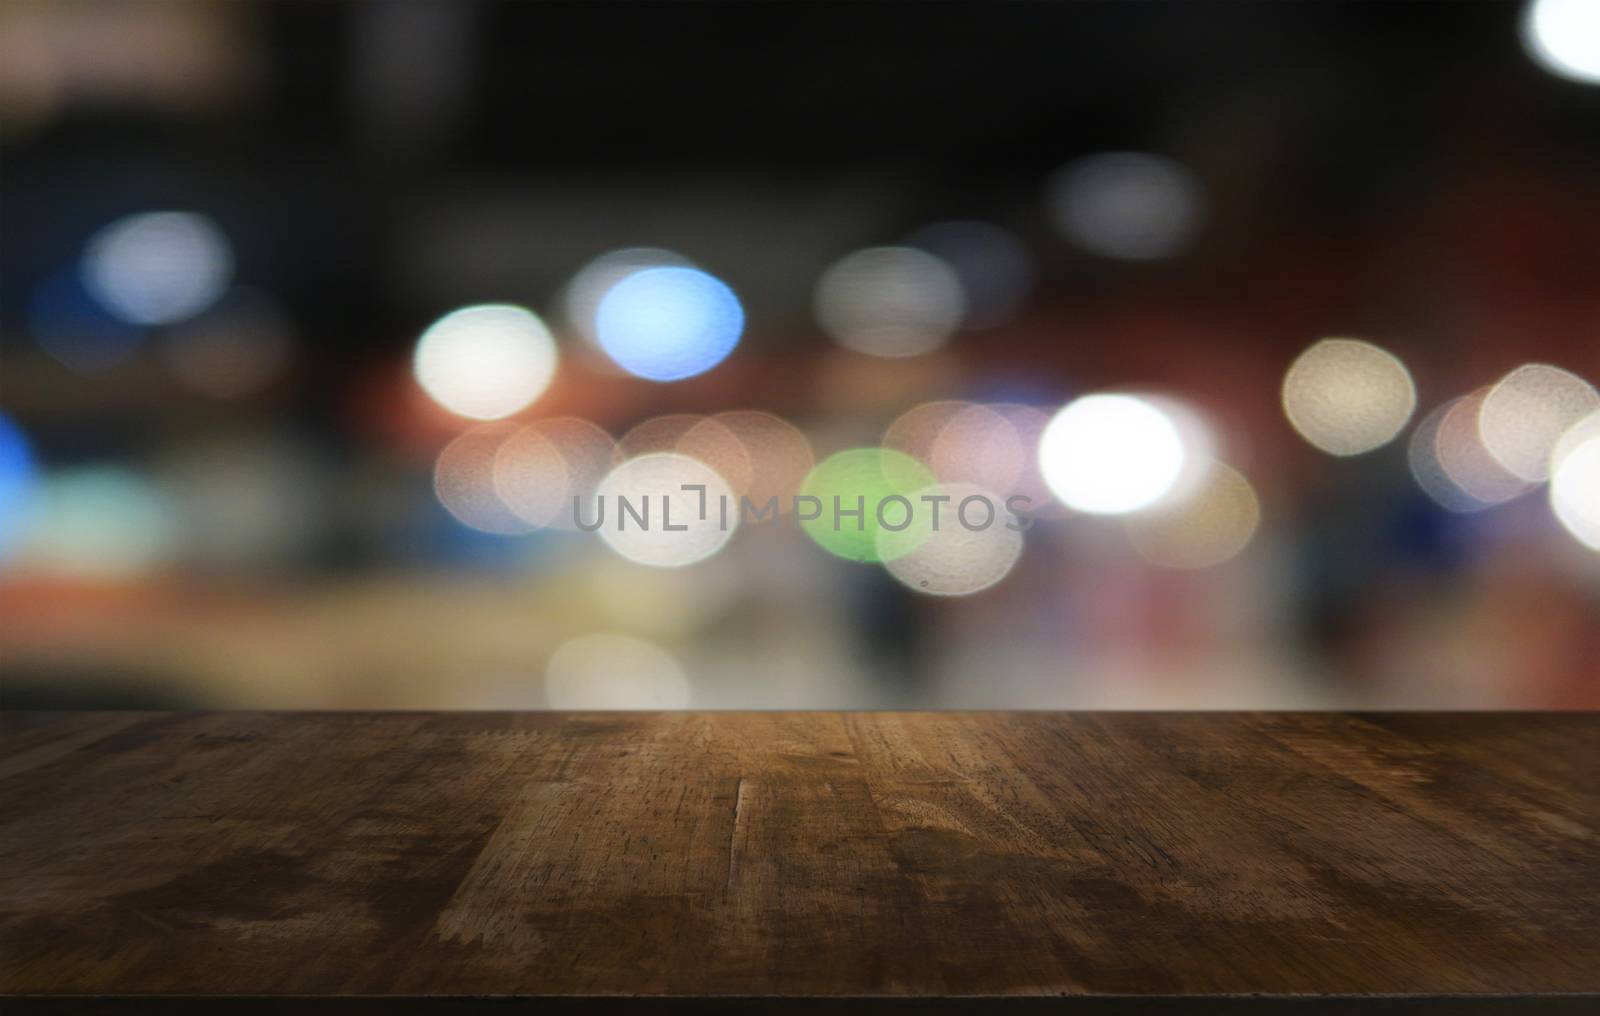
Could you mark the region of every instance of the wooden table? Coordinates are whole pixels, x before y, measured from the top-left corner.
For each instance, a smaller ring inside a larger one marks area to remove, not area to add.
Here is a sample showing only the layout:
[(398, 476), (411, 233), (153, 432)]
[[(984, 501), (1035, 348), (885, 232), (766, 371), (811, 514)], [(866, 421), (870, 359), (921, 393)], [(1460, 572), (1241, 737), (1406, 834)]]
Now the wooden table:
[(468, 713), (0, 714), (0, 988), (30, 1011), (507, 1011), (515, 995), (539, 1012), (612, 1011), (622, 1001), (649, 1012), (884, 1011), (1134, 1013), (1600, 1012), (1600, 717), (1595, 714), (705, 713), (650, 714)]

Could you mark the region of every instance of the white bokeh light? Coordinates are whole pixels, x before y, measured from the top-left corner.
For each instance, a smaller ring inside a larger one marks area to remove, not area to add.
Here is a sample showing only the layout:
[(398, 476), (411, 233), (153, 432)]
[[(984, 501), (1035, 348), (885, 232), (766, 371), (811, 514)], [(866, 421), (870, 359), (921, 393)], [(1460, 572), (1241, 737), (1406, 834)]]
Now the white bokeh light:
[(679, 451), (715, 465), (707, 456), (722, 445), (724, 435), (731, 436), (742, 452), (742, 456), (727, 456), (734, 468), (743, 460), (749, 467), (747, 481), (732, 468), (733, 475), (724, 474), (736, 492), (750, 497), (753, 504), (761, 506), (776, 496), (780, 514), (792, 508), (792, 497), (815, 464), (814, 454), (806, 435), (792, 424), (772, 414), (756, 410), (736, 410), (716, 414), (691, 428), (677, 446)]
[(1555, 75), (1584, 84), (1600, 84), (1600, 4), (1593, 0), (1532, 0), (1525, 9), (1522, 24), (1522, 40), (1529, 54), (1545, 69)]
[(836, 262), (820, 277), (813, 304), (819, 325), (841, 346), (878, 357), (905, 357), (925, 354), (945, 344), (962, 322), (966, 312), (966, 299), (960, 278), (948, 264), (924, 251), (906, 247), (879, 247), (858, 251)]
[(1570, 372), (1545, 364), (1526, 364), (1510, 372), (1488, 392), (1479, 408), (1478, 426), (1483, 445), (1499, 464), (1523, 480), (1539, 483), (1549, 476), (1551, 454), (1559, 438), (1572, 426), (1600, 407), (1600, 396), (1592, 385)]
[(558, 417), (533, 421), (510, 434), (496, 451), (493, 468), (495, 489), (506, 506), (521, 518), (540, 526), (562, 529), (575, 529), (577, 517), (594, 518), (596, 488), (615, 463), (616, 446), (610, 435), (591, 421), (575, 417)]
[(459, 435), (441, 450), (435, 461), (433, 478), (435, 495), (442, 506), (462, 524), (482, 532), (503, 536), (527, 533), (536, 527), (536, 522), (518, 513), (502, 494), (497, 482), (497, 458), (502, 447), (515, 433), (513, 425), (505, 423), (479, 425)]
[(1309, 443), (1328, 454), (1344, 457), (1369, 452), (1390, 442), (1412, 417), (1416, 404), (1416, 391), (1408, 370), (1397, 357), (1373, 344), (1356, 339), (1332, 338), (1317, 342), (1301, 354), (1287, 370), (1282, 387), (1282, 406), (1293, 428)]
[[(928, 487), (911, 497), (911, 503), (920, 505), (925, 494), (950, 498), (935, 530), (931, 512), (912, 513), (906, 528), (896, 531), (881, 527), (877, 534), (878, 556), (891, 576), (913, 591), (933, 596), (966, 596), (988, 589), (1007, 577), (1020, 557), (1024, 546), (1023, 534), (1004, 509), (1005, 497), (971, 483), (947, 483)], [(968, 499), (981, 499), (986, 505), (973, 500), (969, 510), (970, 526), (962, 523), (960, 513)]]
[(1562, 525), (1577, 539), (1588, 547), (1600, 551), (1600, 413), (1594, 413), (1570, 428), (1559, 440), (1551, 459), (1553, 466), (1550, 477), (1549, 498), (1553, 512)]
[(1052, 222), (1066, 238), (1091, 253), (1119, 260), (1153, 260), (1176, 256), (1190, 246), (1204, 219), (1204, 193), (1198, 180), (1186, 167), (1165, 156), (1137, 152), (1110, 152), (1083, 157), (1062, 168), (1048, 182), (1046, 200)]
[(490, 420), (508, 416), (532, 404), (548, 388), (557, 368), (558, 350), (546, 326), (536, 315), (522, 307), (504, 304), (489, 304), (466, 307), (446, 315), (428, 328), (418, 340), (412, 365), (417, 382), (433, 400), (448, 411), (471, 419)]
[(1185, 473), (1187, 454), (1178, 424), (1152, 401), (1128, 394), (1096, 394), (1080, 398), (1062, 409), (1048, 424), (1041, 437), (1039, 451), (1040, 469), (1049, 488), (1064, 504), (1079, 511), (1097, 514), (1122, 514), (1150, 506), (1171, 492)]
[(82, 259), (83, 284), (101, 305), (122, 320), (139, 325), (163, 325), (185, 320), (207, 309), (223, 292), (233, 274), (233, 255), (226, 237), (210, 219), (192, 212), (163, 211), (132, 215), (109, 224), (89, 240)]
[(669, 653), (652, 643), (622, 634), (596, 633), (571, 639), (557, 648), (547, 664), (545, 687), (550, 707), (563, 710), (672, 710), (687, 708), (691, 700), (690, 685), (683, 669)]
[(624, 434), (617, 444), (620, 458), (627, 459), (658, 452), (677, 452), (713, 468), (735, 494), (747, 492), (753, 471), (748, 451), (732, 430), (714, 418), (691, 414), (667, 414), (645, 420)]
[[(738, 502), (727, 482), (711, 467), (686, 455), (668, 452), (643, 455), (627, 460), (611, 471), (599, 485), (600, 508), (605, 514), (597, 532), (609, 548), (630, 561), (654, 567), (680, 567), (703, 560), (721, 550), (739, 524)], [(586, 516), (579, 522), (591, 526), (595, 518)], [(633, 514), (625, 512), (624, 502), (631, 506)], [(704, 486), (703, 492), (685, 487)], [(640, 523), (635, 514), (648, 519)]]
[(1408, 451), (1411, 470), (1420, 487), (1437, 503), (1451, 511), (1460, 513), (1475, 512), (1512, 500), (1528, 490), (1532, 485), (1504, 467), (1484, 445), (1479, 424), (1480, 411), (1489, 389), (1482, 389), (1450, 401), (1426, 417), (1413, 433)]

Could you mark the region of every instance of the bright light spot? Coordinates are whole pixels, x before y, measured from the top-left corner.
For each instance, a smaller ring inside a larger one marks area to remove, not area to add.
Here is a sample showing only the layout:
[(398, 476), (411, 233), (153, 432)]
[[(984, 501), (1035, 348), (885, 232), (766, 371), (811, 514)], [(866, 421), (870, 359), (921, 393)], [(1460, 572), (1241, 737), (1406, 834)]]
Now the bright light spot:
[[(1004, 507), (1005, 497), (971, 483), (946, 483), (926, 488), (911, 499), (917, 510), (906, 530), (880, 529), (877, 535), (878, 555), (891, 575), (911, 590), (928, 595), (959, 596), (975, 594), (996, 584), (1009, 574), (1022, 553), (1024, 536)], [(923, 495), (948, 496), (941, 511), (937, 531), (933, 527), (933, 514), (920, 499)], [(965, 503), (967, 524), (961, 521)]]
[(1584, 84), (1600, 84), (1600, 4), (1592, 0), (1532, 0), (1525, 9), (1522, 26), (1523, 43), (1530, 55), (1545, 69), (1555, 75)]
[(76, 579), (117, 580), (143, 575), (171, 562), (181, 535), (171, 502), (161, 490), (141, 476), (117, 467), (93, 466), (47, 474), (37, 486), (28, 509), (19, 563), (24, 567)]
[(1600, 413), (1595, 413), (1569, 429), (1559, 441), (1552, 457), (1553, 469), (1551, 474), (1549, 496), (1552, 509), (1557, 518), (1573, 536), (1590, 548), (1600, 551)]
[(24, 433), (6, 416), (0, 414), (0, 560), (7, 555), (23, 526), (28, 500), (36, 478), (36, 466), (31, 447)]
[(1189, 496), (1128, 517), (1123, 524), (1136, 551), (1150, 563), (1170, 568), (1193, 569), (1209, 567), (1233, 558), (1248, 544), (1259, 524), (1260, 510), (1256, 494), (1247, 479), (1231, 467), (1215, 462), (1210, 463), (1201, 486)]
[(107, 310), (127, 322), (143, 325), (165, 325), (187, 319), (208, 308), (222, 293), (233, 273), (233, 257), (227, 239), (212, 221), (200, 215), (184, 212), (155, 212), (130, 216), (109, 224), (89, 240), (83, 256), (82, 271), (86, 287)]
[(589, 341), (598, 345), (597, 315), (602, 298), (622, 279), (644, 269), (662, 267), (694, 267), (690, 260), (674, 252), (656, 248), (641, 247), (617, 250), (604, 254), (585, 265), (569, 282), (564, 295), (564, 312), (570, 326)]
[(282, 310), (263, 294), (241, 290), (230, 295), (209, 313), (175, 328), (162, 345), (162, 356), (172, 373), (194, 390), (209, 397), (223, 399), (244, 397), (259, 391), (277, 379), (287, 367), (292, 353), (292, 330)]
[(959, 277), (949, 265), (925, 251), (904, 247), (880, 247), (854, 252), (833, 265), (821, 276), (815, 296), (815, 313), (822, 328), (840, 344), (858, 352), (881, 357), (904, 357), (924, 354), (942, 346), (962, 323), (967, 303)]
[(1408, 449), (1411, 470), (1420, 487), (1441, 506), (1458, 513), (1473, 512), (1507, 501), (1526, 491), (1530, 485), (1504, 468), (1483, 445), (1478, 424), (1480, 409), (1488, 390), (1481, 390), (1450, 402), (1431, 413), (1414, 432)]
[(1281, 399), (1291, 425), (1313, 446), (1335, 456), (1352, 456), (1373, 450), (1393, 440), (1410, 418), (1416, 406), (1416, 393), (1410, 374), (1400, 360), (1375, 345), (1355, 339), (1335, 338), (1318, 341), (1299, 356), (1285, 375)]
[(536, 525), (518, 514), (501, 495), (496, 482), (496, 460), (501, 447), (516, 431), (508, 424), (490, 424), (473, 428), (460, 435), (443, 448), (436, 459), (434, 470), (434, 489), (439, 502), (459, 521), (471, 528), (495, 535), (511, 535), (529, 532)]
[(722, 477), (735, 495), (748, 491), (753, 469), (747, 450), (728, 427), (714, 419), (693, 414), (668, 414), (643, 421), (624, 435), (619, 442), (621, 457), (630, 458), (657, 452), (676, 452), (708, 465)]
[(490, 304), (464, 308), (445, 315), (426, 330), (418, 340), (412, 364), (419, 385), (437, 403), (456, 415), (482, 420), (500, 419), (527, 407), (542, 395), (555, 375), (559, 351), (547, 328), (534, 313), (514, 305)]
[(548, 661), (545, 685), (550, 707), (561, 710), (673, 710), (686, 708), (691, 700), (689, 682), (682, 668), (667, 652), (649, 642), (619, 634), (599, 633), (576, 637), (557, 648)]
[(1189, 247), (1204, 218), (1204, 193), (1196, 177), (1181, 164), (1162, 156), (1132, 152), (1097, 154), (1079, 159), (1059, 170), (1048, 183), (1047, 208), (1056, 228), (1079, 247), (1104, 257), (1126, 260), (1153, 260), (1174, 256)]
[(1600, 407), (1600, 398), (1593, 386), (1570, 372), (1545, 364), (1530, 364), (1515, 369), (1493, 387), (1483, 400), (1479, 413), (1479, 429), (1484, 446), (1502, 466), (1523, 480), (1538, 482), (1549, 477), (1551, 453), (1563, 432)]
[(599, 343), (612, 360), (633, 375), (657, 381), (672, 381), (704, 373), (723, 361), (737, 345), (744, 327), (744, 313), (736, 296), (726, 284), (701, 270), (687, 267), (659, 267), (633, 272), (614, 284), (601, 300), (595, 319)]
[(1052, 492), (1067, 506), (1082, 512), (1101, 514), (1121, 514), (1148, 507), (1170, 493), (1184, 476), (1187, 457), (1183, 436), (1174, 418), (1150, 400), (1126, 394), (1087, 395), (1069, 404), (1053, 418), (1040, 438), (1039, 457), (1041, 472)]
[[(613, 551), (634, 562), (655, 567), (681, 567), (711, 557), (725, 545), (739, 524), (738, 501), (725, 480), (710, 466), (684, 455), (667, 452), (648, 454), (625, 461), (610, 472), (598, 488), (604, 515), (598, 534)], [(591, 524), (595, 520), (587, 515), (581, 522)], [(703, 492), (684, 486), (705, 486)]]
[(736, 491), (746, 495), (759, 511), (775, 496), (778, 500), (778, 513), (790, 512), (793, 497), (815, 463), (810, 442), (798, 428), (777, 416), (762, 411), (744, 410), (719, 413), (689, 430), (679, 444), (680, 451), (713, 463), (706, 457), (714, 446), (720, 446), (722, 433), (731, 435), (738, 443), (749, 466), (749, 480), (734, 484)]
[[(926, 509), (917, 499), (920, 492), (933, 485), (935, 477), (919, 460), (888, 448), (857, 448), (836, 453), (815, 466), (802, 485), (800, 496), (816, 500), (804, 506), (805, 514), (815, 513), (813, 517), (800, 516), (801, 526), (822, 549), (847, 560), (867, 562), (883, 560), (877, 538), (881, 529), (879, 511), (890, 525), (901, 525), (906, 508), (892, 499), (898, 497), (908, 500), (914, 516)], [(888, 549), (900, 553), (910, 552), (911, 544), (901, 540)]]
[(616, 445), (608, 434), (597, 425), (577, 417), (560, 417), (535, 421), (515, 431), (502, 442), (496, 452), (493, 469), (495, 489), (504, 505), (525, 521), (538, 526), (574, 530), (578, 516), (590, 521), (595, 517), (597, 488), (616, 462)]
[(979, 329), (997, 326), (1012, 318), (1022, 306), (1033, 287), (1035, 273), (1031, 257), (1022, 242), (1012, 233), (995, 225), (972, 221), (952, 221), (933, 225), (918, 231), (909, 242), (910, 246), (926, 251), (947, 264), (957, 274), (966, 298), (965, 327)]

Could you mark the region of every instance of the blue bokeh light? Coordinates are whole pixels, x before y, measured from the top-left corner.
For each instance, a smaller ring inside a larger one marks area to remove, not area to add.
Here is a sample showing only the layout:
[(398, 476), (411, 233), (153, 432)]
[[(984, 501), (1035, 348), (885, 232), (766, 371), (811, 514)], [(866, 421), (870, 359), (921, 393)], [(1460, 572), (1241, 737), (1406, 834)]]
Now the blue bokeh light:
[(0, 414), (0, 559), (5, 557), (20, 533), (36, 474), (35, 460), (28, 440), (21, 430), (6, 416)]
[(600, 345), (617, 364), (633, 375), (657, 381), (672, 381), (703, 373), (723, 361), (737, 345), (743, 330), (744, 314), (737, 297), (725, 283), (700, 270), (687, 267), (657, 267), (634, 272), (613, 285), (600, 302), (596, 323)]

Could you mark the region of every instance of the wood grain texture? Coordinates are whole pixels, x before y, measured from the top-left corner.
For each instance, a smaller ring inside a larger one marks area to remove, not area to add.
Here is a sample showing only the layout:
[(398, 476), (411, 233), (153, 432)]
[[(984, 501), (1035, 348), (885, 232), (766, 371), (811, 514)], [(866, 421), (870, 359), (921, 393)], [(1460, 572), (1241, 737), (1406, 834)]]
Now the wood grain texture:
[(13, 994), (1046, 997), (1163, 996), (1586, 996), (1600, 991), (1600, 722), (1597, 714), (701, 713), (637, 714), (10, 714), (0, 715), (0, 990)]

